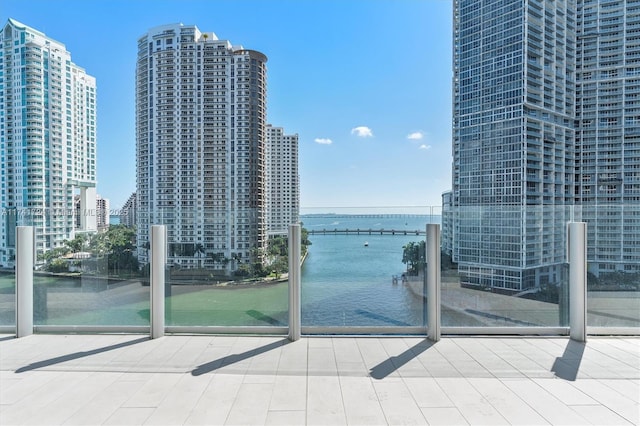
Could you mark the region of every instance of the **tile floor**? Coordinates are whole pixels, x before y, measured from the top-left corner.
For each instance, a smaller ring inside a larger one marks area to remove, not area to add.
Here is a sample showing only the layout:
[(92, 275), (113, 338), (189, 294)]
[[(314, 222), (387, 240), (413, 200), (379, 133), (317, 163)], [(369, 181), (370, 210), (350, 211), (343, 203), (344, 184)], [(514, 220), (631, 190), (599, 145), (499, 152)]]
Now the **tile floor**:
[(195, 425), (376, 425), (553, 424), (640, 425), (640, 337), (591, 337), (585, 345), (561, 337), (446, 337), (436, 344), (417, 337), (305, 337), (293, 343), (282, 337), (212, 336), (168, 336), (154, 340), (137, 335), (35, 335), (19, 339), (0, 335), (0, 425)]

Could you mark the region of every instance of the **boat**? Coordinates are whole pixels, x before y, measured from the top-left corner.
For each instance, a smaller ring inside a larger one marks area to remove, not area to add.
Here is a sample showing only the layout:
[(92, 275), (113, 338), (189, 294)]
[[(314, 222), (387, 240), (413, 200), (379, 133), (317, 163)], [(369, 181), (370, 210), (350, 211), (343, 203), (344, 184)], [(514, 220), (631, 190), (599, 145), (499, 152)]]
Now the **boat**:
[(367, 242), (365, 242), (364, 245), (366, 247), (368, 247), (369, 243)]

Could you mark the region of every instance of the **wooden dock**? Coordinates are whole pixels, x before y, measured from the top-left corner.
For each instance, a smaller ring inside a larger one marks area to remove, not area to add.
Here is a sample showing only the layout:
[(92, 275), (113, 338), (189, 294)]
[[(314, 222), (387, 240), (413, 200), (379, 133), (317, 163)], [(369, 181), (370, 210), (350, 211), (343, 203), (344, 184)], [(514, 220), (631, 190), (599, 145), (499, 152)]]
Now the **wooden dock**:
[(386, 229), (339, 229), (322, 229), (308, 230), (308, 235), (417, 235), (417, 236), (426, 234), (426, 230), (408, 230)]

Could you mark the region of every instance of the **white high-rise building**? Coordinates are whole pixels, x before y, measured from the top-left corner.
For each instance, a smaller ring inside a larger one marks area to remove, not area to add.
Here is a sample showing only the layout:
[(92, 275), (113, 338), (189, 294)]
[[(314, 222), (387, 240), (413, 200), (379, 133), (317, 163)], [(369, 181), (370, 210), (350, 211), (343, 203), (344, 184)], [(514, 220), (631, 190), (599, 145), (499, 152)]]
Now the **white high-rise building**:
[(121, 210), (120, 215), (120, 223), (126, 226), (131, 227), (136, 226), (137, 208), (136, 194), (134, 191), (125, 203)]
[(98, 231), (104, 231), (108, 229), (110, 224), (110, 204), (109, 199), (104, 198), (97, 194), (96, 199), (96, 223)]
[[(63, 240), (72, 239), (76, 232), (92, 232), (96, 230), (95, 206), (96, 200), (96, 80), (71, 61), (71, 56), (63, 44), (34, 29), (10, 18), (0, 32), (0, 164), (0, 205), (3, 214), (0, 229), (0, 263), (4, 266), (13, 264), (15, 252), (15, 225), (34, 225), (36, 233), (36, 249), (41, 252), (63, 245)], [(80, 227), (75, 226), (74, 194), (80, 195), (81, 205)]]
[(150, 224), (166, 224), (168, 229), (169, 263), (189, 267), (210, 265), (213, 257), (220, 256), (229, 259), (228, 268), (234, 271), (240, 264), (256, 261), (255, 256), (266, 248), (265, 194), (266, 90), (266, 56), (259, 52), (232, 45), (229, 41), (218, 39), (214, 33), (203, 33), (194, 25), (171, 24), (153, 28), (139, 39), (136, 78), (137, 201), (138, 205), (137, 236), (141, 263), (146, 261), (146, 250), (140, 249), (148, 244)]
[(286, 135), (283, 128), (267, 125), (266, 162), (266, 173), (267, 227), (269, 235), (286, 235), (288, 231), (288, 225), (299, 222), (299, 198), (300, 194), (298, 164), (298, 134)]

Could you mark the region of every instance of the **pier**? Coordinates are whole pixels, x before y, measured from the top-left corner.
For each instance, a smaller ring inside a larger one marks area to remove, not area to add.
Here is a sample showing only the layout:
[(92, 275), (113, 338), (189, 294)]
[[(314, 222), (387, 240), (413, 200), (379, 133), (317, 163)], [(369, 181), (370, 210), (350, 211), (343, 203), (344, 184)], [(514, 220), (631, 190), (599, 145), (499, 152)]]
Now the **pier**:
[(426, 235), (426, 230), (409, 230), (387, 229), (361, 229), (322, 229), (308, 230), (308, 235), (419, 235)]

